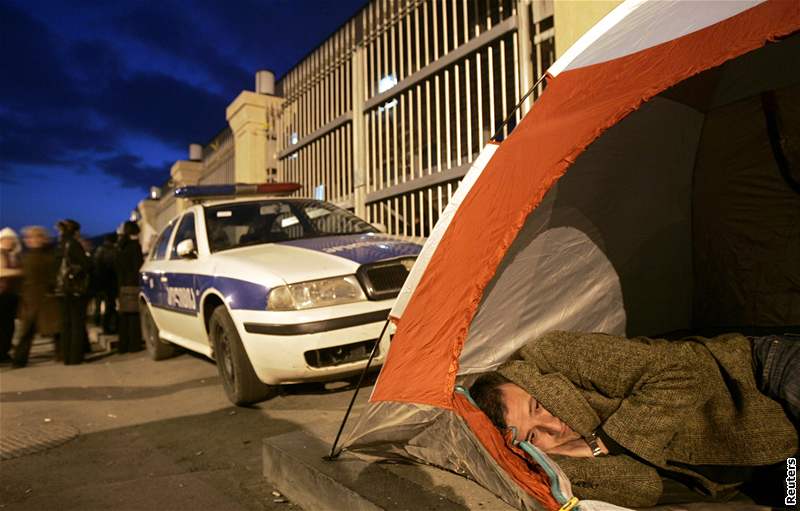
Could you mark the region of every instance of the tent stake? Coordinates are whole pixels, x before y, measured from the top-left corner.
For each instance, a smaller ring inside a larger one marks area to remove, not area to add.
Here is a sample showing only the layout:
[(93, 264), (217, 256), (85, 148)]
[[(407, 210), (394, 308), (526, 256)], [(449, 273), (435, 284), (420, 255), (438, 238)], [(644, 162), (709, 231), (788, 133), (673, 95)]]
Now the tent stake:
[(387, 318), (382, 329), (380, 334), (376, 340), (366, 365), (363, 370), (360, 376), (355, 390), (351, 400), (342, 421), (330, 451), (329, 455), (323, 457), (324, 460), (329, 461), (333, 461), (341, 454), (342, 450), (336, 453), (336, 448), (353, 406), (366, 374), (375, 356), (378, 347), (388, 327), (390, 320)]

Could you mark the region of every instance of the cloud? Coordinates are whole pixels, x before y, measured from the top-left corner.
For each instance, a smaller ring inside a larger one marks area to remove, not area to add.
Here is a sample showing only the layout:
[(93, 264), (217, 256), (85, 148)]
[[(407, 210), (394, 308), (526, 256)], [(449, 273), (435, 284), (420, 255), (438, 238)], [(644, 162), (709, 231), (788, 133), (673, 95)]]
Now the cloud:
[(206, 28), (201, 17), (187, 15), (191, 10), (184, 9), (177, 13), (169, 10), (168, 6), (163, 6), (155, 16), (151, 6), (142, 6), (117, 18), (115, 24), (121, 32), (155, 50), (176, 60), (187, 64), (197, 72), (202, 73), (224, 93), (234, 95), (253, 82), (253, 71), (242, 66), (237, 60), (237, 55), (226, 55), (219, 50), (224, 44), (210, 44)]
[(150, 165), (143, 161), (141, 157), (127, 153), (122, 154), (118, 154), (112, 157), (101, 159), (96, 162), (96, 166), (107, 175), (118, 179), (123, 187), (137, 189), (148, 190), (150, 186), (158, 185), (164, 182), (168, 172), (170, 162), (165, 162), (160, 165)]
[(117, 138), (113, 131), (94, 125), (87, 120), (88, 114), (83, 111), (70, 112), (66, 109), (53, 116), (45, 115), (20, 115), (8, 111), (0, 113), (0, 152), (3, 156), (0, 160), (0, 168), (6, 176), (12, 175), (15, 165), (72, 165), (86, 161), (85, 153), (105, 153), (112, 150)]
[(65, 104), (77, 105), (84, 99), (74, 87), (71, 79), (56, 49), (60, 46), (47, 27), (26, 13), (6, 3), (0, 3), (0, 18), (2, 22), (2, 31), (0, 31), (0, 42), (3, 49), (3, 71), (0, 75), (0, 100), (6, 108), (50, 108)]
[(70, 46), (64, 58), (71, 63), (70, 71), (76, 86), (82, 89), (84, 96), (108, 86), (109, 80), (123, 75), (124, 71), (123, 61), (118, 52), (107, 42), (100, 39), (79, 40)]
[[(0, 2), (0, 16), (4, 21), (4, 30), (0, 36), (5, 47), (14, 48), (14, 52), (7, 52), (13, 72), (0, 74), (0, 170), (6, 183), (25, 176), (17, 167), (26, 165), (59, 167), (79, 172), (89, 171), (92, 161), (112, 153), (132, 135), (142, 134), (154, 137), (167, 146), (185, 148), (189, 143), (206, 141), (225, 124), (224, 110), (231, 99), (161, 72), (142, 72), (131, 74), (126, 68), (124, 59), (110, 43), (96, 35), (70, 42), (28, 14)], [(6, 31), (5, 20), (10, 20)]]
[[(85, 91), (81, 90), (76, 80), (75, 71), (81, 69), (80, 65), (66, 66), (66, 57), (74, 50), (86, 58), (90, 44), (71, 47), (44, 24), (28, 14), (6, 3), (0, 3), (0, 17), (3, 21), (2, 46), (11, 50), (4, 53), (4, 68), (12, 71), (0, 74), (0, 168), (5, 182), (16, 182), (28, 176), (23, 166), (49, 166), (55, 169), (68, 167), (78, 171), (86, 168), (87, 158), (111, 151), (119, 139), (119, 132), (104, 123), (102, 114), (95, 111)], [(105, 60), (118, 58), (107, 50)], [(86, 60), (86, 64), (92, 66), (98, 62)]]
[(196, 0), (197, 9), (205, 11), (205, 18), (213, 28), (215, 37), (227, 37), (226, 45), (253, 69), (269, 69), (280, 77), (297, 64), (299, 58), (304, 56), (326, 40), (330, 35), (367, 4), (369, 0), (304, 0), (301, 9), (295, 0), (273, 0), (267, 9), (261, 0), (239, 0), (236, 9), (231, 9), (227, 4), (213, 0)]
[(153, 73), (138, 73), (129, 78), (112, 80), (108, 87), (95, 98), (97, 108), (115, 124), (125, 130), (153, 136), (171, 145), (185, 147), (194, 142), (204, 143), (226, 123), (225, 109), (230, 99), (163, 74)]

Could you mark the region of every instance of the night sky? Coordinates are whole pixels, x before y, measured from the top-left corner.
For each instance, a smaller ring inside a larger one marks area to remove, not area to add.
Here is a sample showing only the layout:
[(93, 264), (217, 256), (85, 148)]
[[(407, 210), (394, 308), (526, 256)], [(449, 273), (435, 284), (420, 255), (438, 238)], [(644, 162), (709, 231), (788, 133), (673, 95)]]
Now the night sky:
[(43, 225), (51, 229), (58, 219), (68, 217), (78, 220), (86, 237), (115, 230), (153, 185), (163, 185), (175, 160), (187, 158), (189, 143), (206, 143), (226, 125), (225, 108), (241, 90), (253, 90), (255, 71), (268, 68), (279, 78), (361, 8), (367, 0), (213, 0), (134, 2), (0, 0), (0, 45), (3, 61), (0, 67), (0, 226)]

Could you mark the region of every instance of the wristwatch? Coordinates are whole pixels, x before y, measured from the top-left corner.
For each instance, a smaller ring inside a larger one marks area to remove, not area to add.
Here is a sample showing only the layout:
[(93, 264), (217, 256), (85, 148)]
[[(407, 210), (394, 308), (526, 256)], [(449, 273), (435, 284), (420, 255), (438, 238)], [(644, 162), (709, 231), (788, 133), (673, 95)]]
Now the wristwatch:
[(598, 440), (596, 435), (593, 431), (589, 437), (585, 437), (585, 441), (589, 446), (592, 452), (592, 455), (595, 457), (606, 456), (602, 449), (598, 443)]

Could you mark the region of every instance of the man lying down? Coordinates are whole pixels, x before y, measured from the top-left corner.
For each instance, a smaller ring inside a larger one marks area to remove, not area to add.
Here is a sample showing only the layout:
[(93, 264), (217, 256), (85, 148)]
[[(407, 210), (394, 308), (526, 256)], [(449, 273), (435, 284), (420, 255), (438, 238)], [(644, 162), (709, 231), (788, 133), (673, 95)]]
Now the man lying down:
[(508, 361), (495, 372), (482, 375), (469, 390), (474, 400), (502, 432), (512, 427), (517, 440), (526, 440), (551, 456), (570, 479), (577, 498), (602, 500), (623, 506), (642, 507), (675, 500), (671, 488), (691, 488), (688, 500), (727, 500), (748, 482), (783, 506), (787, 458), (796, 456), (798, 441), (796, 426), (800, 420), (800, 338), (787, 336), (749, 338), (734, 333), (710, 339), (694, 338), (677, 341), (622, 338), (608, 335), (553, 332), (533, 341), (520, 351), (521, 359)]

